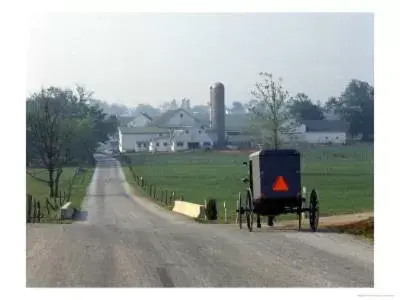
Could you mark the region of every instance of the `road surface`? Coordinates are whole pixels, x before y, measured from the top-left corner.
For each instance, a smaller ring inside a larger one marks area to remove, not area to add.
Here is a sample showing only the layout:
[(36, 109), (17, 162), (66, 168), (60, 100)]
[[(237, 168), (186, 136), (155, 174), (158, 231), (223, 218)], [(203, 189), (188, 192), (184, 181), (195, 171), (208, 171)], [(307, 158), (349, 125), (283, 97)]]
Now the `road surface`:
[(246, 229), (240, 230), (236, 227), (195, 223), (187, 218), (167, 211), (144, 199), (133, 197), (127, 192), (123, 173), (117, 161), (111, 158), (100, 157), (84, 202), (84, 208), (88, 213), (87, 220), (70, 225), (32, 224), (27, 225), (27, 287), (34, 287), (373, 287), (373, 245), (350, 236), (331, 233), (318, 233), (262, 229), (251, 233)]

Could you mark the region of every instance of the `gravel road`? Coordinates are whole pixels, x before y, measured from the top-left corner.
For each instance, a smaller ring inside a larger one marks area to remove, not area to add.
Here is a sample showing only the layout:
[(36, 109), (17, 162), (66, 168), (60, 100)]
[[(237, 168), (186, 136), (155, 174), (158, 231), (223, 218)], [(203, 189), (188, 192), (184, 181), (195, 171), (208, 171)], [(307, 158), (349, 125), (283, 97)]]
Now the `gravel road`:
[(240, 230), (236, 227), (196, 223), (185, 217), (168, 212), (145, 199), (131, 196), (118, 162), (114, 159), (98, 156), (98, 164), (84, 202), (84, 208), (88, 213), (87, 220), (70, 225), (32, 224), (27, 225), (27, 287), (34, 287), (373, 287), (373, 245), (350, 236), (324, 232), (315, 233), (263, 228), (250, 233), (247, 229)]

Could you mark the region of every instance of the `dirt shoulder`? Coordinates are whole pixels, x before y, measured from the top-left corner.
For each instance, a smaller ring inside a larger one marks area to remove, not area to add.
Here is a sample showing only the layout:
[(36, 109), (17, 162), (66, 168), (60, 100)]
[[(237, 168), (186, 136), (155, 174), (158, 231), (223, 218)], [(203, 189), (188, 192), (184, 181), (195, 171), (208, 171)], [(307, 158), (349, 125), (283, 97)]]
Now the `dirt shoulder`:
[[(374, 219), (373, 212), (367, 212), (365, 213), (349, 214), (343, 215), (339, 215), (324, 217), (319, 218), (319, 229), (342, 233), (350, 234), (374, 241)], [(291, 221), (281, 221), (276, 223), (276, 227), (281, 228), (289, 228), (293, 229), (298, 227), (298, 221), (289, 220)], [(305, 228), (309, 228), (308, 219), (304, 219), (302, 227)]]
[[(319, 222), (319, 226), (339, 226), (362, 221), (372, 217), (373, 219), (373, 212), (366, 212), (364, 213), (348, 214), (340, 215), (336, 215), (324, 217), (320, 217)], [(279, 219), (275, 226), (288, 226), (293, 225), (297, 226), (299, 221), (295, 220), (285, 220), (279, 221)], [(304, 225), (308, 225), (309, 221), (308, 219), (303, 219), (303, 223)]]

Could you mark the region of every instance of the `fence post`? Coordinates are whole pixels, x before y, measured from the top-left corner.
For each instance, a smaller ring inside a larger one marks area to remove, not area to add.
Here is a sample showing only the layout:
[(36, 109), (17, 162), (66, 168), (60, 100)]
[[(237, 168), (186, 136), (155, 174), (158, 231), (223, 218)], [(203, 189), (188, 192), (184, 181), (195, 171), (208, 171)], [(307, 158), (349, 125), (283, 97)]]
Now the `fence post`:
[(62, 198), (61, 189), (59, 192), (58, 198), (59, 196), (60, 209), (62, 206)]
[(225, 200), (223, 204), (224, 206), (224, 218), (226, 224), (227, 222), (227, 213), (226, 204)]
[(47, 214), (50, 215), (49, 202), (48, 198), (46, 196), (46, 204)]
[(63, 191), (63, 203), (67, 202), (66, 201), (66, 193), (64, 189)]
[(41, 202), (37, 201), (37, 209), (38, 217), (37, 215), (38, 219), (38, 223), (40, 223), (41, 217), (41, 208), (40, 203)]
[[(235, 224), (238, 224), (238, 214), (240, 214), (241, 207), (239, 207), (239, 200), (237, 200), (236, 203), (237, 210), (239, 211), (236, 215), (236, 219)], [(241, 197), (241, 193), (239, 191), (239, 198)]]
[(33, 222), (31, 223), (36, 223), (36, 218), (37, 212), (36, 201), (37, 200), (33, 199)]
[(208, 200), (204, 199), (204, 210), (205, 208), (204, 220), (207, 220), (207, 215), (206, 211), (207, 205), (207, 201)]
[(28, 195), (27, 193), (26, 197), (27, 195), (27, 223), (30, 223), (31, 222), (32, 206), (32, 195)]

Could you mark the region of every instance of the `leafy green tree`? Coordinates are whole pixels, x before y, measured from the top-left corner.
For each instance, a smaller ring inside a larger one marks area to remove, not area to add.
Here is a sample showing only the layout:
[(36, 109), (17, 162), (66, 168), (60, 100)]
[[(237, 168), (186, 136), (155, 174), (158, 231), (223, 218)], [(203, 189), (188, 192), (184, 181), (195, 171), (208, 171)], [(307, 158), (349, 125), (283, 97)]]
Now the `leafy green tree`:
[(93, 155), (99, 143), (107, 141), (111, 135), (115, 134), (117, 127), (117, 120), (115, 116), (107, 116), (98, 105), (93, 105), (92, 98), (93, 93), (87, 91), (82, 87), (78, 86), (74, 90), (51, 87), (47, 89), (43, 89), (27, 98), (27, 162), (40, 161), (42, 166), (46, 168), (48, 172), (48, 182), (50, 193), (50, 197), (54, 197), (58, 192), (59, 181), (63, 171), (63, 167), (71, 163), (78, 163), (87, 162), (93, 160)]
[(135, 111), (135, 115), (137, 116), (141, 113), (145, 113), (151, 117), (154, 117), (159, 115), (160, 114), (160, 110), (148, 104), (139, 104), (136, 109)]
[(244, 104), (238, 101), (234, 101), (232, 104), (232, 107), (230, 109), (231, 114), (243, 114), (245, 113), (245, 109)]
[(297, 121), (310, 120), (324, 120), (324, 115), (323, 108), (317, 104), (314, 104), (308, 96), (303, 93), (298, 93), (295, 97), (290, 99), (289, 110), (294, 117)]
[(336, 113), (349, 124), (349, 133), (353, 135), (361, 134), (362, 140), (366, 141), (372, 139), (374, 131), (374, 87), (363, 81), (352, 79), (339, 98), (330, 98), (325, 106), (328, 109)]

